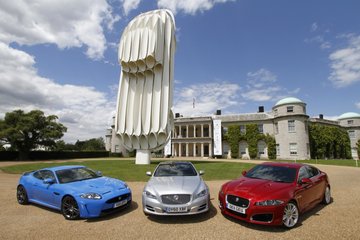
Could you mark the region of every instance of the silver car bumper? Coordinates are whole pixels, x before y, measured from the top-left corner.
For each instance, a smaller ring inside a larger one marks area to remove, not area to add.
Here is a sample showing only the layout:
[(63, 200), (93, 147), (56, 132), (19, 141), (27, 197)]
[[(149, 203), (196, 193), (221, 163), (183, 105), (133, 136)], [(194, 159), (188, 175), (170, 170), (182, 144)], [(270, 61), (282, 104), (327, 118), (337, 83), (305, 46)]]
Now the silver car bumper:
[[(143, 194), (142, 197), (143, 210), (145, 214), (169, 216), (188, 215), (198, 214), (206, 212), (209, 210), (210, 196), (208, 195), (192, 200), (185, 204), (179, 204), (175, 205), (165, 204), (161, 202), (156, 199), (150, 198)], [(180, 211), (175, 211), (178, 209)]]

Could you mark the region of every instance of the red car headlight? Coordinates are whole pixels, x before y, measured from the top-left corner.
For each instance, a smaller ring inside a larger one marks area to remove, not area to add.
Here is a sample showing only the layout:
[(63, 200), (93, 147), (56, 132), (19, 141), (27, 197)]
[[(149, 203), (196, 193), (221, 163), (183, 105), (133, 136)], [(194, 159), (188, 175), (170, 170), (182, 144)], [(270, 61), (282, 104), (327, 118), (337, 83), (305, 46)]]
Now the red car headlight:
[(280, 200), (266, 200), (264, 201), (256, 202), (255, 205), (258, 206), (275, 206), (280, 205), (284, 203), (284, 201)]

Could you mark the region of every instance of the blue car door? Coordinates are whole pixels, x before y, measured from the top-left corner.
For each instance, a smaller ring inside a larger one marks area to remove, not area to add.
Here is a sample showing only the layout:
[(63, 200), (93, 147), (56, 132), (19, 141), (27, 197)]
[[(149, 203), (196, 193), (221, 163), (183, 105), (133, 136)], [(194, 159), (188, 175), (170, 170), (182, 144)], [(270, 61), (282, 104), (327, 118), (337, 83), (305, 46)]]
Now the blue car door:
[[(42, 170), (40, 171), (41, 177), (41, 179), (37, 179), (34, 183), (34, 192), (36, 195), (37, 200), (46, 204), (53, 206), (55, 206), (54, 201), (55, 203), (55, 199), (54, 186), (52, 185), (56, 184), (56, 180), (54, 175), (52, 171), (48, 170)], [(45, 179), (53, 179), (54, 183), (49, 184), (44, 182)]]

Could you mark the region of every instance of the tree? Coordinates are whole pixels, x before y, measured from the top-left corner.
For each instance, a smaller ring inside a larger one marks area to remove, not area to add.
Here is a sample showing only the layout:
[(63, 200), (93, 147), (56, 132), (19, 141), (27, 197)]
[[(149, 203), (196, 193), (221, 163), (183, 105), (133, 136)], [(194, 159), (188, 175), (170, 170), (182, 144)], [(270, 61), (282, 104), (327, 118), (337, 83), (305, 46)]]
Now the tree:
[(22, 160), (28, 159), (28, 155), (31, 150), (41, 147), (52, 147), (56, 145), (55, 140), (60, 139), (67, 130), (65, 126), (57, 122), (58, 117), (54, 115), (45, 116), (43, 112), (39, 110), (33, 110), (27, 113), (21, 110), (15, 110), (15, 111), (6, 113), (5, 118), (0, 120), (0, 140), (2, 143), (9, 144), (11, 149), (19, 151), (19, 159)]
[(99, 138), (94, 138), (84, 141), (80, 141), (78, 140), (75, 144), (77, 147), (79, 151), (104, 151), (105, 149), (105, 143), (103, 138), (101, 137)]

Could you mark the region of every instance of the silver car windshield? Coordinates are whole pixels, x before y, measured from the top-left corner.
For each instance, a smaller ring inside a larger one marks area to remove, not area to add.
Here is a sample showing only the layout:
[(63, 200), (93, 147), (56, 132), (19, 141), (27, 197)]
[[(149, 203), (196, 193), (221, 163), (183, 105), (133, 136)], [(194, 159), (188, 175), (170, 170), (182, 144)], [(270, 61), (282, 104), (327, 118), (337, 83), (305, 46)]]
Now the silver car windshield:
[(193, 166), (191, 164), (183, 163), (171, 163), (167, 164), (162, 164), (158, 166), (154, 174), (155, 177), (159, 177), (176, 176), (197, 176), (197, 173)]

